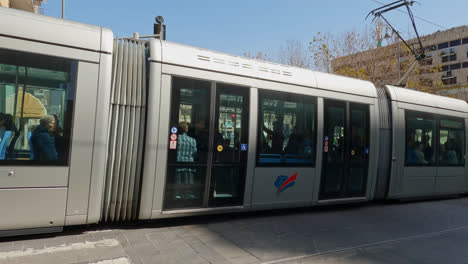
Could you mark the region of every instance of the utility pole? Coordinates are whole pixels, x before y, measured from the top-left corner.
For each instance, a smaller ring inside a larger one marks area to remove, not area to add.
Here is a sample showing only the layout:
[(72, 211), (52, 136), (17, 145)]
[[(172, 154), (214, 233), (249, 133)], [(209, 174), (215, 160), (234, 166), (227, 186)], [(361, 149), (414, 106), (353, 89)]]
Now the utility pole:
[(62, 0), (62, 19), (64, 19), (64, 15), (65, 11), (64, 8), (65, 0)]

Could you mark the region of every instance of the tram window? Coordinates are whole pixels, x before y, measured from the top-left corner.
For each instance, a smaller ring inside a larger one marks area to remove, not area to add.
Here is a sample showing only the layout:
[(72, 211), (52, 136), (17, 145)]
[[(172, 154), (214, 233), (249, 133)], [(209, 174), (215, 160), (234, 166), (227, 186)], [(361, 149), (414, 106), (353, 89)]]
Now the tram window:
[(315, 111), (315, 98), (309, 96), (286, 93), (267, 91), (260, 91), (259, 96), (259, 119), (258, 152), (257, 162), (259, 165), (296, 166), (313, 166), (315, 159), (315, 120), (316, 116)]
[(206, 171), (209, 149), (210, 98), (210, 91), (211, 83), (206, 81), (202, 81), (177, 77), (172, 77), (172, 84), (171, 115), (170, 128), (176, 128), (177, 138), (175, 148), (169, 149), (168, 160), (168, 167), (165, 192), (165, 208), (173, 208), (198, 207), (202, 206), (205, 184)]
[(405, 155), (406, 166), (429, 166), (435, 164), (435, 129), (436, 123), (433, 115), (411, 111), (406, 111), (406, 129), (405, 142), (406, 146)]
[(458, 120), (441, 117), (440, 122), (440, 129), (439, 131), (440, 135), (439, 150), (439, 165), (444, 166), (463, 166), (464, 164), (465, 137), (464, 123), (462, 119)]
[(69, 156), (74, 94), (76, 75), (77, 62), (59, 58), (4, 50), (0, 49), (0, 164), (17, 165), (68, 165)]

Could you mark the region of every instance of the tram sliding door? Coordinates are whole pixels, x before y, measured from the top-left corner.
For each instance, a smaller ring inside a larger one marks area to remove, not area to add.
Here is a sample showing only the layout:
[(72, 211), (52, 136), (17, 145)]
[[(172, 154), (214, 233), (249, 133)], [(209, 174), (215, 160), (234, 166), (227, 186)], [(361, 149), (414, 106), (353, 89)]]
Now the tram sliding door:
[(241, 205), (244, 191), (247, 156), (246, 145), (248, 138), (248, 88), (177, 77), (172, 78), (172, 97), (170, 119), (170, 130), (168, 162), (164, 200), (164, 210)]
[(339, 101), (325, 100), (324, 144), (323, 155), (323, 161), (320, 194), (320, 200), (331, 199), (335, 199), (365, 196), (368, 172), (369, 156), (369, 106), (367, 105)]

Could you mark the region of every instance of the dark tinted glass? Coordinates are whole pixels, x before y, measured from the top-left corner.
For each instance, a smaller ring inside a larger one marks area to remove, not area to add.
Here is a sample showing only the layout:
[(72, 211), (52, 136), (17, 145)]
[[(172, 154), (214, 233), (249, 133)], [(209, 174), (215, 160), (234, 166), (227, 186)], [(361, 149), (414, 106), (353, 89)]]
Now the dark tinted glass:
[(75, 89), (77, 62), (53, 57), (4, 50), (0, 50), (0, 164), (68, 165), (69, 158), (71, 131), (73, 116), (73, 105)]
[(456, 119), (440, 118), (440, 127), (439, 134), (440, 132), (439, 159), (439, 165), (444, 166), (464, 166), (465, 146), (465, 134), (464, 119)]
[(438, 44), (438, 48), (439, 50), (442, 49), (446, 48), (450, 45), (447, 45), (450, 43), (446, 42), (444, 43), (442, 43)]
[(406, 124), (405, 141), (406, 147), (405, 154), (406, 166), (424, 166), (433, 165), (435, 162), (435, 129), (436, 123), (434, 118), (432, 115), (418, 112), (406, 111)]
[(168, 167), (166, 183), (165, 202), (165, 208), (198, 207), (202, 205), (205, 186), (205, 182), (208, 152), (210, 108), (210, 82), (173, 77), (172, 89), (171, 118), (169, 129), (170, 130), (168, 161)]
[(441, 67), (441, 71), (448, 71), (449, 70), (449, 66), (447, 65), (445, 65)]
[(468, 68), (468, 62), (463, 62), (462, 68), (463, 67), (464, 68)]
[(450, 47), (454, 47), (460, 45), (461, 45), (461, 40), (459, 39), (457, 40), (450, 41)]
[(367, 166), (369, 155), (369, 141), (368, 134), (369, 128), (368, 119), (368, 106), (356, 105), (351, 104), (351, 129), (350, 172), (350, 177), (349, 188), (351, 192), (365, 192), (364, 190), (366, 179), (368, 166)]
[(450, 70), (460, 69), (461, 68), (461, 64), (459, 63), (455, 63), (457, 64), (451, 64), (450, 66)]
[(266, 91), (260, 91), (259, 127), (258, 164), (273, 164), (314, 165), (315, 153), (315, 98), (309, 96)]
[(464, 38), (462, 41), (462, 44), (468, 44), (468, 38)]

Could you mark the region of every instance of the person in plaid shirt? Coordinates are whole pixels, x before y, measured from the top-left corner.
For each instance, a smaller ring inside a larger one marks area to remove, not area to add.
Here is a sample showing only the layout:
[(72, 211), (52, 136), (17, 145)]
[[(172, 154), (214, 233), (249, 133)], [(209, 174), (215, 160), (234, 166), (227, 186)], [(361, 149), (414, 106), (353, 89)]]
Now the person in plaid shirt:
[[(180, 133), (177, 140), (177, 162), (186, 163), (193, 163), (197, 152), (197, 144), (195, 139), (187, 135), (189, 124), (186, 122), (181, 122), (179, 125)], [(194, 178), (195, 170), (190, 168), (177, 168), (176, 171), (176, 183), (186, 185), (194, 185)], [(189, 186), (183, 187), (181, 186), (176, 192), (176, 199), (191, 199), (196, 198), (191, 191)]]
[(187, 122), (181, 122), (179, 125), (180, 129), (180, 133), (177, 140), (177, 149), (178, 147), (177, 154), (177, 162), (194, 162), (194, 158), (197, 152), (197, 145), (196, 140), (191, 137), (187, 135), (188, 129), (189, 126)]

